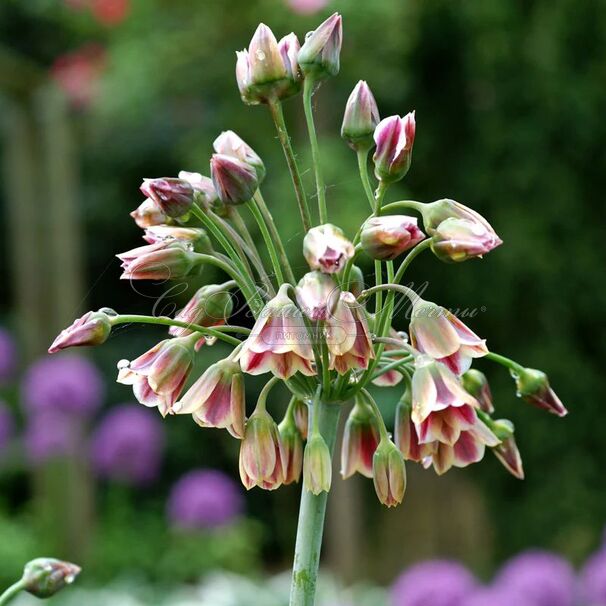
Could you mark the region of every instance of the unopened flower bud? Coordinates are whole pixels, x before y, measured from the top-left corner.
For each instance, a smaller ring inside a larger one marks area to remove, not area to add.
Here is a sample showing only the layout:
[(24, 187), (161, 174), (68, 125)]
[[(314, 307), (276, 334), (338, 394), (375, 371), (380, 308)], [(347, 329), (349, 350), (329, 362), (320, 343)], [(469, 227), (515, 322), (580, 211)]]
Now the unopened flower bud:
[(134, 220), (137, 225), (141, 228), (146, 228), (152, 226), (162, 225), (171, 222), (171, 220), (151, 198), (147, 198), (144, 202), (140, 204), (138, 208), (131, 212), (130, 215)]
[(371, 148), (374, 142), (373, 137), (374, 131), (380, 120), (379, 113), (375, 99), (371, 91), (366, 82), (361, 80), (355, 87), (347, 101), (344, 117), (341, 130), (341, 136), (353, 150), (367, 150)]
[(376, 260), (392, 260), (404, 252), (414, 247), (426, 237), (418, 227), (416, 218), (403, 215), (387, 215), (380, 217), (372, 217), (363, 224), (361, 234), (361, 242), (363, 250), (372, 258)]
[(179, 241), (191, 245), (193, 251), (206, 254), (213, 254), (214, 250), (207, 232), (201, 228), (194, 228), (166, 225), (159, 225), (146, 228), (143, 239), (150, 244), (163, 243), (169, 243), (175, 241)]
[(194, 191), (192, 186), (187, 180), (176, 178), (156, 178), (154, 179), (145, 179), (140, 188), (143, 194), (152, 199), (165, 214), (170, 217), (177, 218), (182, 216), (189, 212), (194, 200)]
[(325, 224), (313, 228), (305, 235), (303, 243), (303, 254), (311, 269), (319, 270), (325, 273), (335, 273), (342, 269), (347, 261), (353, 257), (355, 250), (353, 245), (345, 236), (341, 229), (331, 224)]
[(278, 426), (279, 433), (284, 457), (284, 484), (287, 485), (299, 481), (301, 475), (303, 464), (303, 449), (304, 451), (303, 439), (293, 418), (287, 415)]
[(175, 240), (167, 242), (159, 242), (145, 246), (139, 247), (116, 256), (121, 260), (123, 272), (120, 279), (128, 279), (135, 280), (139, 279), (156, 280), (178, 279), (187, 276), (196, 266), (196, 255), (193, 251), (193, 246), (189, 243)]
[(111, 322), (109, 316), (101, 311), (94, 312), (90, 311), (83, 316), (74, 321), (72, 325), (63, 330), (56, 338), (47, 352), (51, 354), (70, 347), (98, 345), (104, 343), (108, 338), (111, 332)]
[(506, 420), (497, 420), (493, 430), (498, 437), (499, 434), (498, 424), (505, 422), (511, 425), (511, 434), (507, 437), (502, 438), (502, 442), (496, 446), (492, 448), (493, 453), (509, 473), (518, 479), (523, 480), (525, 476), (524, 472), (522, 459), (513, 434), (513, 427), (510, 422)]
[(558, 397), (550, 386), (548, 378), (545, 373), (537, 369), (525, 368), (521, 372), (513, 374), (516, 383), (518, 396), (523, 398), (530, 403), (538, 407), (561, 417), (565, 416), (568, 412)]
[(340, 290), (330, 275), (316, 271), (306, 273), (299, 282), (296, 288), (296, 296), (298, 305), (308, 318), (313, 321), (325, 321), (329, 319), (334, 311), (339, 300)]
[(222, 132), (213, 143), (213, 147), (216, 153), (233, 157), (253, 167), (256, 171), (258, 183), (262, 182), (266, 174), (266, 170), (263, 161), (255, 151), (242, 139), (234, 132), (230, 130)]
[(374, 454), (373, 461), (373, 476), (374, 484), (377, 496), (380, 502), (388, 507), (392, 507), (401, 503), (404, 497), (406, 486), (406, 473), (405, 464), (403, 456), (394, 443), (389, 440), (382, 440)]
[(293, 404), (293, 416), (298, 430), (302, 438), (306, 440), (308, 435), (309, 413), (308, 407), (306, 403), (296, 398)]
[(386, 183), (392, 183), (401, 180), (406, 174), (410, 168), (416, 128), (415, 113), (411, 112), (403, 117), (396, 115), (383, 119), (378, 125), (374, 133), (376, 148), (373, 158), (375, 166), (375, 174), (377, 178)]
[(249, 164), (230, 156), (223, 154), (213, 154), (211, 161), (211, 175), (214, 186), (221, 201), (228, 205), (235, 205), (242, 204), (251, 200), (258, 187), (258, 179), (256, 170)]
[(464, 389), (474, 397), (478, 402), (482, 411), (489, 414), (494, 412), (493, 400), (491, 390), (487, 378), (481, 371), (474, 369), (469, 369), (461, 378)]
[(342, 42), (342, 17), (336, 12), (321, 24), (316, 30), (307, 34), (303, 45), (298, 54), (298, 62), (305, 76), (311, 77), (317, 81), (338, 74), (340, 67), (340, 54)]
[(373, 457), (380, 440), (380, 435), (376, 419), (370, 409), (361, 402), (356, 402), (347, 419), (344, 431), (341, 454), (341, 474), (345, 480), (357, 472), (369, 478), (373, 476)]
[(74, 581), (81, 571), (80, 567), (71, 563), (51, 558), (38, 558), (29, 562), (25, 567), (22, 579), (25, 585), (25, 591), (41, 599), (49, 598)]
[(316, 496), (323, 491), (328, 492), (331, 486), (332, 472), (332, 464), (330, 452), (324, 438), (318, 433), (313, 433), (305, 447), (304, 456), (303, 471), (305, 488)]
[(196, 172), (183, 171), (183, 170), (178, 173), (179, 178), (188, 181), (194, 189), (194, 198), (197, 203), (206, 208), (211, 208), (218, 199), (218, 197), (211, 179)]

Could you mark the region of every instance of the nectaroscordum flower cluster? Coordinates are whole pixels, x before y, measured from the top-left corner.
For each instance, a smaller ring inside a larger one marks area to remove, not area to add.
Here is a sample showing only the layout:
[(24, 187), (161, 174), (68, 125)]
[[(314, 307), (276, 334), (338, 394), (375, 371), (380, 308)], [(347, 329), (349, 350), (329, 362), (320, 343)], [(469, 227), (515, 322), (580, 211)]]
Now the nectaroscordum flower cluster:
[[(222, 428), (241, 441), (240, 474), (244, 486), (271, 489), (305, 478), (297, 549), (307, 540), (316, 542), (310, 504), (330, 489), (335, 432), (340, 412), (348, 413), (340, 459), (344, 478), (357, 472), (372, 478), (380, 502), (390, 507), (403, 501), (406, 483), (405, 460), (416, 461), (441, 473), (479, 461), (488, 447), (514, 476), (524, 476), (511, 422), (495, 418), (487, 377), (470, 365), (478, 358), (487, 358), (509, 368), (521, 398), (562, 417), (566, 412), (541, 371), (525, 368), (508, 358), (489, 352), (485, 340), (452, 313), (401, 284), (412, 260), (427, 248), (440, 260), (451, 264), (481, 257), (502, 243), (490, 224), (475, 211), (448, 198), (429, 203), (408, 200), (384, 203), (390, 185), (404, 179), (411, 165), (416, 129), (415, 112), (382, 118), (368, 84), (360, 80), (346, 103), (341, 135), (357, 155), (362, 195), (367, 196), (371, 212), (356, 234), (348, 234), (330, 221), (311, 101), (313, 93), (324, 80), (338, 73), (342, 34), (342, 18), (336, 13), (307, 35), (302, 46), (293, 32), (278, 40), (265, 24), (258, 27), (247, 49), (237, 53), (236, 79), (244, 103), (269, 106), (292, 180), (295, 198), (305, 234), (300, 249), (310, 271), (296, 277), (260, 188), (267, 172), (259, 155), (233, 131), (224, 132), (214, 141), (209, 176), (183, 170), (177, 177), (144, 179), (141, 189), (146, 198), (131, 215), (144, 231), (145, 245), (119, 255), (125, 279), (186, 280), (211, 264), (227, 274), (228, 282), (202, 287), (174, 318), (122, 315), (108, 309), (88, 313), (59, 335), (49, 350), (103, 343), (117, 324), (138, 322), (168, 325), (168, 337), (134, 360), (119, 362), (118, 382), (133, 386), (134, 395), (144, 406), (157, 407), (161, 414), (190, 414), (199, 426)], [(301, 93), (312, 152), (318, 207), (317, 217), (310, 209), (282, 112), (281, 101)], [(402, 385), (392, 437), (368, 388)], [(199, 378), (191, 377), (196, 351), (219, 340), (234, 346), (230, 356), (208, 367)], [(252, 329), (230, 324), (231, 292), (239, 288), (255, 320)], [(272, 387), (281, 381), (292, 395), (279, 425), (265, 408)], [(245, 376), (264, 374), (270, 377), (252, 411), (245, 404)], [(400, 332), (391, 325), (397, 296), (410, 299), (411, 317), (408, 332)], [(268, 268), (251, 237), (241, 211), (247, 210), (259, 227), (272, 264)], [(375, 261), (375, 284), (367, 289), (355, 260), (365, 254)], [(371, 149), (376, 185), (367, 172)], [(299, 600), (293, 583), (293, 604), (312, 603)], [(399, 213), (413, 210), (419, 217)]]

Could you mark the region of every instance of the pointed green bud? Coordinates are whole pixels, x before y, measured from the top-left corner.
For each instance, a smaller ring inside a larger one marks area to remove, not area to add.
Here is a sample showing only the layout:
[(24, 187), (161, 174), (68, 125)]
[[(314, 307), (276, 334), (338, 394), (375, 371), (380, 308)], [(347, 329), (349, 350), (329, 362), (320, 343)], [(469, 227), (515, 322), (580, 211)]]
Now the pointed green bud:
[(406, 472), (404, 459), (402, 454), (396, 446), (391, 440), (383, 440), (379, 445), (373, 457), (373, 476), (374, 484), (377, 496), (380, 502), (388, 507), (392, 507), (401, 503), (404, 497), (406, 486)]
[(331, 486), (332, 470), (332, 464), (330, 452), (326, 443), (322, 436), (318, 433), (314, 433), (309, 440), (305, 449), (303, 469), (305, 488), (317, 496), (323, 491), (329, 492)]
[(80, 567), (74, 564), (51, 558), (38, 558), (29, 562), (25, 567), (22, 579), (25, 584), (25, 590), (29, 593), (41, 599), (49, 598), (74, 581), (81, 571)]

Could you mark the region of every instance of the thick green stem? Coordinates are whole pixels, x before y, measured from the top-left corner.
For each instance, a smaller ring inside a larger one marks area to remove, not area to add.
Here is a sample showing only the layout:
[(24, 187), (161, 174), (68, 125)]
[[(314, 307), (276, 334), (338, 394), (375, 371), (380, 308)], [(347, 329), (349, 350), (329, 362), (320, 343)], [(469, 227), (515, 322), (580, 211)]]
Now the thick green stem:
[(0, 597), (0, 606), (4, 606), (10, 603), (14, 597), (23, 590), (25, 589), (25, 582), (21, 579), (8, 588)]
[[(294, 560), (290, 600), (290, 606), (314, 606), (325, 516), (328, 493), (323, 491), (317, 496), (308, 491), (304, 482), (302, 490)], [(332, 454), (334, 448), (339, 418), (342, 404), (319, 402), (317, 407), (319, 411), (317, 420), (319, 430)], [(314, 419), (310, 418), (310, 429)]]
[(278, 100), (269, 104), (269, 108), (277, 131), (279, 139), (285, 155), (290, 174), (292, 179), (296, 197), (300, 212), (304, 230), (306, 232), (311, 228), (311, 220), (310, 213), (303, 185), (298, 166), (289, 135), (286, 127), (281, 104)]
[(325, 195), (325, 188), (322, 170), (317, 137), (313, 115), (312, 102), (312, 98), (314, 87), (314, 80), (307, 76), (304, 81), (304, 88), (303, 97), (304, 109), (312, 153), (312, 160), (314, 169), (316, 184), (320, 224), (327, 223), (327, 211)]

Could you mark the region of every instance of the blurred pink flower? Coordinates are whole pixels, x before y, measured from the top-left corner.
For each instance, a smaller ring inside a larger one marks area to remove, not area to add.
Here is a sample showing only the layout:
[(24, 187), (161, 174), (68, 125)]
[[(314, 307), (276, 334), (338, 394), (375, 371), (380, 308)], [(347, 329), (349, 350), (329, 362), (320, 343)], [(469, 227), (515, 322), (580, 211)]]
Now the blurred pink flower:
[(330, 0), (287, 0), (288, 6), (295, 12), (301, 14), (312, 14), (318, 12), (327, 6)]
[(113, 26), (117, 25), (123, 21), (128, 15), (130, 11), (130, 0), (92, 0), (91, 7), (93, 15), (98, 22), (104, 25)]

